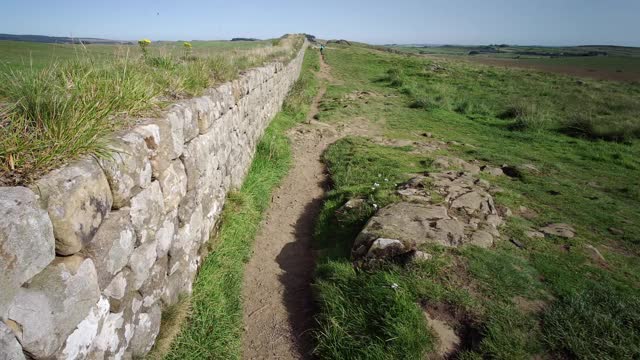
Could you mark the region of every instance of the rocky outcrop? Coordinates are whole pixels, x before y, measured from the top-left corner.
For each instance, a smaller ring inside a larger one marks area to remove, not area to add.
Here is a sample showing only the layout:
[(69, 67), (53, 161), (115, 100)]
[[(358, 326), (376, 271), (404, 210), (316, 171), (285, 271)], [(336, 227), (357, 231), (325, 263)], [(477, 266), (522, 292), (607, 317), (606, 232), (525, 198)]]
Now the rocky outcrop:
[(352, 248), (352, 257), (359, 262), (383, 259), (391, 259), (406, 255), (414, 256), (419, 246), (423, 244), (434, 244), (450, 247), (456, 247), (468, 244), (488, 248), (500, 237), (499, 227), (504, 223), (503, 215), (499, 212), (489, 191), (491, 185), (472, 176), (480, 172), (479, 168), (465, 162), (441, 158), (443, 166), (451, 166), (465, 168), (471, 171), (449, 171), (418, 176), (398, 186), (397, 193), (403, 200), (380, 209), (369, 221), (357, 237)]
[(108, 142), (112, 151), (110, 156), (98, 159), (87, 157), (50, 172), (29, 187), (0, 188), (0, 359), (24, 359), (26, 354), (35, 359), (103, 359), (141, 358), (152, 348), (160, 327), (162, 307), (176, 302), (181, 294), (190, 293), (201, 259), (203, 248), (218, 220), (228, 192), (240, 186), (251, 163), (256, 146), (269, 122), (279, 110), (289, 90), (300, 74), (304, 49), (288, 64), (275, 63), (245, 72), (238, 79), (206, 91), (202, 97), (180, 101), (155, 119), (140, 119), (130, 131), (114, 135)]

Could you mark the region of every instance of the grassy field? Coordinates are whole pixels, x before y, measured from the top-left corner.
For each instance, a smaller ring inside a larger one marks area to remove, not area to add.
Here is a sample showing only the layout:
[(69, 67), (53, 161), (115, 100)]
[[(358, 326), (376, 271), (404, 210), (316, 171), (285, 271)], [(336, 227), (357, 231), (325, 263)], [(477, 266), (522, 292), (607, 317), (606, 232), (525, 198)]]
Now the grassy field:
[[(492, 46), (435, 46), (425, 47), (403, 46), (395, 46), (391, 48), (400, 51), (428, 56), (462, 59), (472, 62), (497, 66), (523, 68), (604, 80), (631, 81), (640, 81), (640, 48), (607, 46), (551, 47), (509, 46), (500, 47)], [(575, 56), (579, 54), (584, 54), (589, 52), (606, 52), (607, 56)], [(476, 55), (468, 55), (472, 52)]]
[(235, 78), (239, 71), (277, 60), (286, 62), (295, 55), (303, 41), (302, 36), (289, 36), (279, 40), (256, 42), (196, 42), (189, 51), (180, 43), (151, 44), (144, 55), (137, 46), (93, 45), (63, 45), (17, 42), (0, 42), (0, 149), (0, 185), (26, 184), (43, 173), (83, 154), (92, 153), (102, 157), (108, 153), (108, 136), (115, 130), (125, 128), (133, 118), (145, 115), (153, 116), (167, 104), (181, 98), (199, 95), (205, 88)]
[[(429, 132), (441, 141), (456, 141), (448, 149), (424, 154), (413, 146), (391, 147), (360, 137), (345, 138), (332, 145), (324, 156), (333, 183), (316, 228), (316, 247), (320, 254), (314, 287), (319, 305), (316, 352), (321, 359), (421, 359), (435, 348), (436, 339), (423, 320), (424, 309), (436, 309), (456, 320), (455, 327), (463, 342), (455, 357), (463, 359), (518, 359), (541, 358), (628, 359), (640, 357), (640, 181), (640, 143), (636, 131), (640, 117), (640, 85), (591, 80), (577, 83), (574, 78), (559, 75), (491, 67), (448, 59), (433, 59), (398, 55), (352, 46), (331, 46), (325, 53), (338, 84), (328, 87), (318, 119), (338, 125), (359, 117), (367, 119), (390, 139), (424, 142), (422, 134)], [(433, 158), (444, 153), (497, 166), (532, 164), (540, 171), (523, 173), (520, 178), (482, 176), (505, 190), (495, 195), (496, 202), (515, 211), (501, 231), (504, 239), (488, 250), (470, 246), (457, 249), (426, 245), (423, 250), (435, 256), (430, 261), (404, 266), (388, 264), (377, 271), (356, 271), (348, 254), (353, 240), (375, 209), (395, 201), (394, 186), (418, 173), (433, 170)], [(524, 231), (554, 222), (566, 222), (576, 227), (576, 238), (528, 238)], [(369, 206), (345, 217), (335, 211), (352, 197), (365, 197)], [(521, 205), (536, 212), (537, 216), (525, 218), (517, 213)], [(354, 100), (347, 95), (357, 91), (374, 95)], [(605, 260), (597, 258), (589, 246), (597, 248)]]
[[(202, 265), (195, 283), (191, 300), (191, 315), (182, 326), (175, 339), (166, 336), (149, 358), (182, 359), (239, 359), (241, 355), (242, 304), (240, 295), (245, 264), (251, 255), (252, 244), (264, 213), (270, 202), (272, 190), (287, 173), (291, 160), (291, 151), (285, 131), (305, 119), (311, 102), (318, 88), (315, 72), (319, 69), (318, 52), (310, 49), (306, 53), (301, 76), (294, 86), (286, 101), (283, 109), (275, 118), (267, 129), (259, 145), (249, 173), (240, 191), (230, 195), (223, 212), (220, 233), (211, 240), (211, 252)], [(176, 324), (170, 323), (161, 330), (161, 334), (176, 334)], [(177, 309), (170, 309), (171, 313), (185, 313)]]

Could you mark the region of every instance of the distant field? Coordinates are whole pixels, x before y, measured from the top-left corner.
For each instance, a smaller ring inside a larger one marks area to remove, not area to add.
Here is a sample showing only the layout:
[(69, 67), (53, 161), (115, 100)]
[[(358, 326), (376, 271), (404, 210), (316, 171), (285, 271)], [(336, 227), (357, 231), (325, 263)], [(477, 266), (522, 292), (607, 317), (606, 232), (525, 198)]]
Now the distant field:
[[(604, 80), (629, 81), (640, 81), (640, 48), (600, 46), (578, 47), (534, 47), (516, 46), (502, 47), (480, 46), (473, 47), (465, 46), (406, 47), (402, 46), (392, 47), (402, 51), (429, 56), (455, 58), (489, 65), (532, 69), (581, 77), (586, 77)], [(579, 56), (590, 52), (594, 54), (605, 53), (608, 55)]]
[[(40, 69), (56, 61), (64, 61), (85, 56), (86, 54), (93, 55), (97, 58), (108, 59), (121, 55), (140, 56), (141, 52), (138, 45), (92, 44), (86, 45), (43, 43), (0, 40), (0, 73), (9, 70), (22, 70), (30, 68)], [(193, 41), (192, 43), (194, 55), (207, 55), (220, 54), (236, 50), (246, 50), (260, 47), (271, 46), (271, 41)], [(157, 42), (150, 45), (150, 53), (160, 55), (171, 54), (175, 55), (184, 52), (183, 42)]]

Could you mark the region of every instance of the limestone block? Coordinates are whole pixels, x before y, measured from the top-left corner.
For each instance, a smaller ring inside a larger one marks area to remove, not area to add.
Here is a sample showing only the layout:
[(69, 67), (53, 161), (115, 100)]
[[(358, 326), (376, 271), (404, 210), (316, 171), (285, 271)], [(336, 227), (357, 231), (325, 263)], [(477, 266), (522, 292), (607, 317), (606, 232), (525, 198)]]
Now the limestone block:
[(92, 350), (93, 343), (101, 329), (104, 321), (109, 313), (109, 302), (105, 297), (101, 297), (91, 310), (86, 318), (80, 322), (74, 332), (67, 338), (64, 346), (56, 355), (56, 359), (83, 359), (87, 357)]
[(192, 104), (194, 115), (197, 121), (197, 125), (199, 130), (199, 134), (204, 134), (208, 132), (212, 125), (219, 115), (215, 110), (216, 107), (211, 98), (207, 96), (192, 99)]
[(107, 214), (110, 210), (113, 202), (110, 188), (105, 175), (95, 159), (91, 158), (86, 158), (59, 169), (54, 170), (37, 181), (33, 186), (34, 191), (40, 194), (42, 203), (47, 210), (53, 226), (54, 235), (56, 240), (56, 252), (61, 255), (70, 255), (79, 252), (86, 243), (90, 242)]
[(159, 332), (161, 317), (161, 310), (159, 305), (154, 305), (148, 312), (140, 313), (135, 317), (135, 331), (130, 343), (130, 349), (134, 357), (143, 357), (152, 347)]
[(183, 141), (185, 144), (199, 134), (199, 130), (197, 117), (192, 108), (192, 102), (188, 100), (171, 106), (167, 114), (167, 118), (171, 119), (172, 123), (182, 122)]
[(96, 359), (122, 359), (126, 349), (127, 344), (125, 340), (125, 321), (123, 312), (117, 313), (108, 313), (99, 332), (94, 340), (92, 350)]
[(113, 140), (112, 140), (109, 146), (111, 152), (108, 157), (100, 159), (99, 162), (103, 169), (112, 192), (113, 200), (113, 207), (117, 209), (128, 205), (129, 199), (144, 188), (148, 187), (151, 181), (152, 170), (149, 158), (149, 151), (147, 148), (144, 137), (134, 132), (130, 132)]
[(24, 349), (36, 358), (45, 358), (53, 355), (82, 320), (86, 318), (99, 299), (100, 295), (95, 268), (91, 260), (75, 255), (70, 257), (58, 258), (32, 279), (28, 287), (21, 288), (8, 312), (8, 319), (16, 322), (21, 330), (18, 338)]
[(0, 191), (0, 317), (3, 317), (8, 307), (21, 285), (45, 268), (55, 258), (55, 243), (52, 224), (46, 211), (40, 208), (35, 194), (27, 188), (21, 187), (2, 187)]
[(161, 258), (167, 255), (173, 241), (177, 233), (178, 225), (178, 211), (177, 209), (164, 215), (160, 227), (156, 233), (156, 241), (157, 245), (156, 247), (157, 257)]
[(135, 230), (138, 243), (144, 243), (154, 238), (159, 227), (162, 216), (165, 213), (164, 208), (164, 200), (160, 185), (158, 181), (154, 181), (150, 186), (131, 199), (131, 206), (130, 211), (131, 221)]
[(160, 298), (164, 289), (166, 281), (168, 268), (168, 258), (166, 255), (165, 257), (158, 259), (151, 269), (150, 274), (140, 290), (143, 300), (143, 307), (148, 308), (155, 304)]
[[(185, 141), (184, 129), (185, 123), (183, 115), (178, 111), (171, 111), (167, 113), (165, 118), (168, 123), (170, 132), (169, 131), (169, 136), (173, 145), (174, 155), (180, 156), (182, 154), (183, 148)], [(170, 159), (174, 159), (173, 155)]]
[(84, 247), (83, 254), (93, 260), (98, 276), (98, 282), (101, 289), (105, 289), (112, 280), (114, 276), (126, 266), (133, 251), (136, 240), (135, 232), (131, 220), (129, 211), (123, 208), (122, 210), (112, 211), (106, 218), (91, 242)]
[(143, 137), (148, 150), (153, 177), (157, 178), (161, 172), (169, 166), (172, 157), (175, 153), (172, 140), (170, 136), (171, 130), (169, 122), (165, 119), (155, 121), (155, 123), (151, 123), (140, 125), (134, 128), (133, 131)]
[(26, 360), (20, 344), (17, 340), (14, 333), (4, 322), (0, 321), (0, 359), (5, 360)]
[(112, 312), (120, 312), (126, 297), (131, 287), (130, 285), (132, 282), (132, 272), (129, 268), (125, 268), (115, 276), (103, 291), (103, 295), (106, 296), (110, 303), (110, 308)]
[(155, 241), (150, 241), (141, 245), (134, 250), (130, 258), (129, 266), (132, 272), (132, 281), (131, 285), (133, 290), (139, 290), (140, 288), (150, 275), (151, 269), (156, 259), (156, 247), (157, 245)]
[(171, 162), (170, 166), (165, 169), (160, 175), (158, 179), (164, 198), (164, 211), (169, 212), (177, 208), (181, 200), (187, 192), (187, 177), (184, 165), (179, 159), (176, 159)]

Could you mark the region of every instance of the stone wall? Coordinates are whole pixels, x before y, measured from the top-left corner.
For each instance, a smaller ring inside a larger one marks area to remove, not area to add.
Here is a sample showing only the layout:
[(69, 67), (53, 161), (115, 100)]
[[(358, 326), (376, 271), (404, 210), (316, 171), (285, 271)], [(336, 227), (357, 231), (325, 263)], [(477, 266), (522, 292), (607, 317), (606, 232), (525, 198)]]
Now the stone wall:
[(257, 143), (270, 121), (279, 110), (288, 92), (300, 73), (305, 47), (289, 64), (275, 63), (248, 71), (232, 82), (207, 90), (204, 96), (179, 102), (158, 119), (145, 119), (129, 131), (115, 136), (111, 144), (116, 152), (107, 159), (85, 158), (49, 173), (29, 187), (0, 187), (0, 359), (49, 358), (82, 359), (113, 359), (139, 357), (150, 351), (159, 330), (162, 308), (175, 303), (180, 295), (189, 293), (200, 263), (204, 246), (217, 223), (228, 191), (240, 186), (250, 166)]

